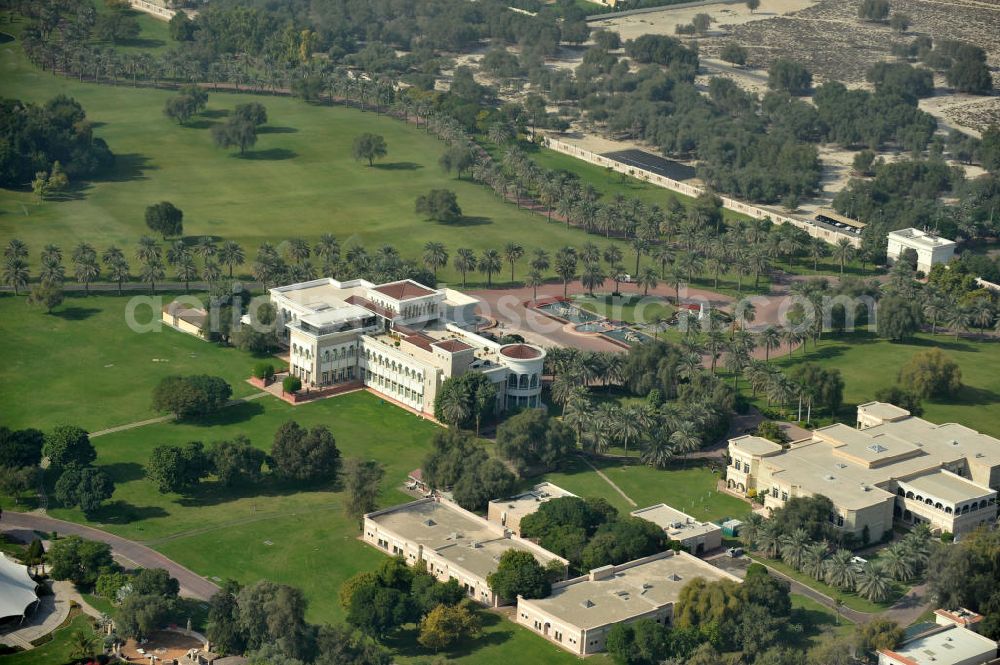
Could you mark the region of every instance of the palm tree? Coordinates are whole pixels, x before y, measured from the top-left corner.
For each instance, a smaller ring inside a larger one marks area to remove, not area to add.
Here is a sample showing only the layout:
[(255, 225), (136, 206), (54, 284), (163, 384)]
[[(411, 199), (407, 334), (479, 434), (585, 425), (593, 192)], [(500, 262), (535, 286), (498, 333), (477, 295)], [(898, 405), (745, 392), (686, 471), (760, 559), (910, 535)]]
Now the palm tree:
[(155, 293), (155, 282), (163, 280), (165, 273), (163, 266), (162, 261), (157, 255), (144, 262), (140, 272), (140, 277), (143, 282), (150, 284), (151, 293)]
[(764, 519), (759, 513), (751, 512), (742, 520), (744, 524), (740, 527), (739, 538), (741, 543), (749, 549), (756, 549), (757, 541), (761, 528), (764, 523)]
[(322, 233), (319, 240), (313, 247), (313, 253), (323, 261), (324, 267), (329, 267), (334, 266), (339, 262), (340, 256), (340, 247), (339, 242), (332, 233)]
[(783, 561), (792, 567), (797, 570), (802, 566), (804, 554), (809, 543), (809, 533), (804, 529), (800, 527), (795, 529), (790, 533), (783, 536), (781, 540), (781, 556)]
[(661, 436), (653, 436), (647, 442), (640, 455), (640, 460), (644, 463), (654, 468), (661, 469), (666, 468), (673, 457), (673, 450), (668, 439)]
[(74, 274), (78, 282), (83, 283), (85, 287), (85, 294), (89, 296), (89, 283), (97, 279), (100, 274), (100, 266), (97, 260), (96, 254), (90, 246), (82, 246), (77, 248), (83, 250), (85, 247), (90, 251), (74, 252)]
[(877, 562), (867, 562), (858, 574), (856, 582), (856, 590), (859, 595), (872, 602), (883, 602), (888, 599), (892, 591), (891, 578)]
[(218, 281), (221, 277), (221, 270), (217, 261), (210, 260), (204, 260), (201, 276), (202, 280), (211, 285)]
[(447, 392), (442, 395), (440, 405), (440, 410), (442, 418), (449, 427), (457, 428), (470, 416), (470, 408), (464, 396), (460, 392), (452, 390)]
[(594, 288), (598, 287), (604, 284), (606, 276), (598, 263), (586, 263), (581, 278), (581, 285), (588, 290), (590, 296), (594, 297)]
[(563, 247), (556, 252), (555, 259), (555, 273), (562, 279), (564, 288), (563, 297), (567, 296), (568, 281), (574, 277), (576, 271), (578, 258), (575, 249), (571, 247)]
[(979, 327), (980, 336), (984, 333), (984, 329), (992, 324), (994, 317), (993, 307), (987, 299), (980, 298), (973, 303), (970, 310), (970, 314), (972, 323)]
[(525, 281), (525, 285), (531, 287), (533, 290), (533, 300), (537, 300), (537, 287), (543, 285), (544, 280), (540, 271), (532, 269), (528, 274)]
[(311, 251), (307, 241), (301, 238), (293, 238), (288, 241), (288, 256), (297, 264), (310, 257)]
[(98, 647), (98, 641), (96, 635), (83, 630), (76, 630), (70, 636), (70, 657), (76, 660), (84, 660), (94, 655)]
[(129, 270), (129, 264), (122, 254), (112, 259), (108, 265), (109, 277), (117, 283), (118, 287), (118, 294), (122, 295), (122, 286), (123, 282), (128, 281), (131, 277)]
[(161, 250), (159, 245), (155, 239), (149, 236), (142, 236), (137, 243), (136, 258), (140, 263), (145, 263), (154, 258), (161, 259)]
[(26, 244), (20, 240), (15, 238), (10, 240), (4, 250), (4, 257), (7, 259), (12, 259), (16, 258), (23, 259), (27, 259), (28, 255), (28, 249)]
[(973, 319), (970, 310), (958, 304), (953, 304), (946, 318), (946, 323), (955, 335), (957, 341), (961, 332), (968, 330), (972, 323)]
[(219, 251), (219, 260), (221, 264), (227, 266), (229, 277), (233, 277), (234, 267), (241, 265), (245, 262), (246, 257), (243, 249), (237, 242), (230, 240), (226, 240), (222, 245)]
[(424, 265), (434, 273), (435, 282), (437, 277), (437, 270), (447, 265), (449, 255), (445, 246), (442, 242), (428, 241), (424, 246), (422, 258)]
[(462, 275), (462, 279), (463, 287), (466, 286), (466, 276), (468, 272), (475, 270), (477, 264), (477, 260), (473, 250), (466, 248), (459, 248), (453, 261), (455, 269), (459, 271)]
[(840, 273), (844, 274), (845, 263), (853, 258), (855, 254), (855, 249), (851, 242), (851, 240), (847, 238), (840, 238), (837, 242), (833, 250), (833, 257), (839, 262), (840, 268)]
[(696, 425), (687, 419), (677, 423), (674, 431), (670, 434), (669, 441), (675, 454), (680, 455), (685, 455), (697, 451), (702, 446), (702, 441)]
[(618, 410), (612, 425), (612, 429), (617, 439), (623, 441), (624, 449), (624, 455), (628, 457), (628, 443), (630, 439), (639, 439), (649, 430), (652, 424), (652, 417), (646, 405), (626, 405)]
[(124, 254), (121, 249), (114, 245), (111, 245), (101, 254), (101, 262), (107, 266), (110, 266), (119, 260), (124, 258)]
[(215, 257), (218, 252), (218, 248), (214, 239), (210, 236), (201, 236), (195, 246), (195, 253), (199, 255), (204, 261)]
[(57, 246), (53, 244), (46, 244), (40, 254), (40, 258), (43, 263), (47, 261), (52, 262), (61, 263), (63, 257), (61, 249)]
[(879, 556), (879, 560), (884, 571), (893, 579), (899, 581), (904, 582), (910, 579), (914, 572), (914, 566), (909, 554), (901, 542), (897, 542), (883, 549)]
[(823, 580), (825, 569), (825, 562), (828, 549), (828, 545), (826, 541), (814, 542), (807, 544), (801, 558), (801, 571), (816, 580)]
[(534, 250), (530, 264), (530, 269), (543, 273), (550, 268), (550, 262), (549, 255), (547, 251), (541, 248)]
[(636, 279), (637, 286), (642, 287), (644, 296), (648, 295), (649, 288), (655, 289), (658, 285), (658, 275), (656, 270), (650, 266), (644, 266), (638, 273)]
[(810, 255), (814, 262), (814, 272), (818, 272), (818, 261), (830, 254), (828, 242), (819, 238), (811, 238), (808, 247)]
[(19, 289), (25, 288), (29, 277), (28, 264), (22, 257), (13, 255), (5, 258), (3, 277), (4, 283), (14, 289), (14, 294), (19, 296)]
[(759, 551), (769, 558), (777, 558), (780, 552), (782, 543), (782, 535), (779, 527), (773, 520), (769, 520), (760, 527), (757, 539), (757, 543)]
[(498, 273), (502, 266), (502, 261), (500, 253), (494, 249), (485, 249), (479, 260), (478, 267), (479, 271), (487, 276), (488, 286), (492, 286), (492, 275)]
[(932, 327), (932, 335), (936, 333), (936, 328), (939, 320), (947, 315), (948, 310), (946, 302), (938, 295), (932, 294), (923, 305), (923, 314), (931, 321)]
[(855, 565), (852, 560), (853, 556), (851, 550), (841, 549), (835, 552), (826, 560), (824, 574), (824, 579), (826, 583), (843, 590), (850, 590), (854, 589), (857, 575)]
[(515, 263), (524, 256), (524, 247), (516, 242), (511, 241), (506, 244), (503, 251), (504, 259), (510, 264), (511, 272), (511, 282), (513, 282), (515, 278)]
[(584, 430), (589, 430), (587, 434), (595, 452), (603, 453), (610, 444), (610, 438), (606, 437), (603, 443), (594, 436), (596, 429), (593, 425), (593, 417), (594, 407), (587, 390), (583, 385), (577, 385), (571, 389), (563, 405), (563, 422), (574, 430), (577, 445), (581, 445), (584, 435)]
[(586, 391), (582, 378), (576, 372), (563, 371), (556, 376), (551, 385), (551, 394), (553, 401), (562, 406), (564, 417), (568, 403), (574, 396), (575, 392), (579, 389)]
[(54, 255), (48, 255), (42, 257), (42, 265), (39, 274), (40, 281), (44, 282), (57, 283), (61, 284), (65, 279), (65, 269), (60, 260)]

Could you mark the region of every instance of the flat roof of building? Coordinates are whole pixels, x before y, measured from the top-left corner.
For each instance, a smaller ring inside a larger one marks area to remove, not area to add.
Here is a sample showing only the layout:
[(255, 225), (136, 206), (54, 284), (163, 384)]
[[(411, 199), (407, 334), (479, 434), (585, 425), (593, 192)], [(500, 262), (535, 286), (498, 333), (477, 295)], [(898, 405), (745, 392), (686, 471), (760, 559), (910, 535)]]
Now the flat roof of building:
[(572, 580), (554, 589), (548, 598), (529, 601), (532, 605), (557, 619), (582, 629), (591, 629), (623, 621), (655, 610), (676, 602), (683, 587), (692, 579), (701, 577), (713, 581), (723, 579), (739, 580), (735, 577), (685, 552), (669, 552), (609, 568), (614, 570), (601, 579), (592, 579), (605, 569), (597, 569), (589, 575)]
[(535, 485), (530, 491), (510, 497), (493, 500), (489, 503), (500, 507), (511, 516), (524, 516), (536, 512), (541, 504), (554, 498), (575, 497), (576, 495), (551, 483), (545, 482)]
[(996, 655), (997, 643), (986, 637), (960, 626), (949, 626), (916, 637), (904, 643), (893, 650), (883, 650), (886, 654), (895, 657), (899, 660), (905, 659), (915, 665), (935, 664), (942, 665), (967, 662), (976, 657), (987, 654), (992, 658)]
[(905, 242), (905, 244), (921, 246), (928, 249), (952, 245), (956, 245), (955, 241), (928, 233), (919, 229), (913, 228), (908, 228), (890, 232), (888, 236)]
[(958, 503), (996, 494), (994, 490), (979, 485), (949, 472), (942, 470), (900, 482), (902, 482), (914, 490), (953, 503)]
[(858, 406), (858, 412), (870, 415), (881, 420), (895, 420), (910, 416), (910, 412), (907, 410), (892, 404), (884, 402), (873, 401)]
[(782, 450), (782, 446), (765, 438), (753, 435), (745, 435), (730, 440), (731, 444), (735, 445), (738, 450), (753, 455), (763, 455), (776, 452)]
[(722, 531), (720, 526), (710, 522), (701, 522), (686, 514), (662, 503), (630, 512), (632, 516), (642, 518), (659, 526), (669, 535), (672, 540), (680, 540), (716, 531)]
[[(815, 430), (811, 438), (795, 443), (788, 449), (763, 459), (775, 480), (811, 493), (826, 495), (836, 504), (849, 509), (859, 509), (884, 500), (891, 495), (878, 487), (893, 479), (911, 478), (938, 470), (941, 466), (965, 459), (971, 464), (994, 466), (1000, 464), (1000, 441), (966, 427), (952, 423), (938, 425), (913, 416), (859, 430), (840, 423)], [(729, 442), (738, 450), (744, 449), (745, 436)]]
[(432, 290), (412, 280), (407, 279), (380, 285), (372, 287), (372, 290), (388, 297), (399, 301), (426, 296), (435, 295), (437, 291)]
[(495, 571), (501, 555), (510, 548), (529, 552), (543, 565), (552, 559), (564, 561), (558, 557), (527, 541), (506, 536), (503, 528), (447, 502), (428, 499), (405, 504), (366, 516), (389, 531), (410, 542), (422, 545), (474, 575), (483, 577)]

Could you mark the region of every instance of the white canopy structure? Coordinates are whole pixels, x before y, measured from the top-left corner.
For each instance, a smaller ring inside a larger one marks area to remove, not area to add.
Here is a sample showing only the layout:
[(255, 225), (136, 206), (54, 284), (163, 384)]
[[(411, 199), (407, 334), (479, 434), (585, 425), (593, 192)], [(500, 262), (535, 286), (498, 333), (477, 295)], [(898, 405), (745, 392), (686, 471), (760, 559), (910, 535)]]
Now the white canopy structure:
[(36, 593), (37, 583), (30, 577), (27, 567), (8, 559), (4, 554), (0, 553), (0, 619), (15, 617), (22, 617), (30, 606), (39, 600)]

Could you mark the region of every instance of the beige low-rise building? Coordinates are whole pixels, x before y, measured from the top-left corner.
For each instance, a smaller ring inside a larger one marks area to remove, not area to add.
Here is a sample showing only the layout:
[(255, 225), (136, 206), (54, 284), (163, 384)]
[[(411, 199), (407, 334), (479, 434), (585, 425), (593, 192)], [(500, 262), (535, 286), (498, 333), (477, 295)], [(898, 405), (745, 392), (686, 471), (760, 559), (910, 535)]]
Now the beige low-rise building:
[(649, 619), (668, 626), (672, 622), (674, 605), (683, 587), (692, 579), (703, 578), (712, 581), (724, 579), (740, 582), (738, 578), (685, 552), (666, 551), (652, 556), (615, 566), (611, 565), (592, 570), (586, 575), (555, 584), (549, 597), (542, 599), (518, 599), (517, 616), (518, 623), (572, 653), (583, 656), (603, 651), (609, 630), (617, 624)]
[(537, 511), (542, 504), (554, 498), (575, 497), (576, 495), (551, 483), (544, 482), (534, 486), (532, 490), (509, 498), (492, 500), (488, 506), (487, 519), (504, 527), (517, 536), (521, 536), (520, 523), (523, 518)]
[(403, 557), (410, 566), (423, 560), (429, 572), (442, 582), (455, 579), (463, 586), (469, 598), (489, 607), (515, 600), (497, 598), (489, 587), (487, 579), (497, 568), (501, 555), (509, 549), (530, 552), (541, 565), (548, 566), (554, 561), (565, 573), (569, 562), (532, 542), (507, 533), (503, 527), (472, 513), (445, 499), (427, 498), (370, 513), (364, 516), (363, 536), (365, 541), (390, 555)]
[(679, 542), (688, 552), (697, 555), (717, 549), (722, 546), (722, 527), (711, 522), (701, 522), (686, 514), (662, 503), (633, 511), (631, 515), (651, 522), (662, 528), (670, 540)]
[(935, 611), (935, 626), (927, 630), (906, 639), (894, 649), (878, 649), (878, 665), (991, 665), (997, 662), (998, 643), (977, 633), (976, 629), (980, 616), (967, 610), (961, 609), (951, 612), (940, 609)]
[(343, 281), (325, 278), (273, 288), (268, 293), (275, 310), (281, 340), (289, 349), (289, 372), (301, 380), (304, 387), (321, 390), (347, 384), (362, 385), (419, 413), (432, 414), (437, 394), (445, 380), (474, 371), (487, 377), (496, 389), (496, 412), (542, 407), (542, 376), (546, 350), (528, 343), (502, 344), (474, 333), (476, 299), (450, 289), (431, 289), (409, 279), (377, 285), (362, 279)]
[(161, 317), (163, 322), (177, 330), (206, 340), (205, 325), (208, 319), (208, 314), (204, 308), (187, 305), (176, 300), (163, 307)]
[(794, 496), (826, 495), (835, 504), (831, 523), (860, 539), (879, 540), (895, 519), (907, 525), (926, 523), (936, 532), (949, 532), (957, 536), (993, 521), (997, 515), (997, 490), (1000, 486), (1000, 440), (955, 423), (935, 424), (911, 415), (908, 411), (889, 404), (874, 402), (858, 406), (857, 428), (836, 424), (814, 430), (811, 436), (785, 447), (755, 436), (736, 437), (729, 442), (729, 464), (726, 477), (729, 490), (762, 498), (765, 506), (774, 510)]

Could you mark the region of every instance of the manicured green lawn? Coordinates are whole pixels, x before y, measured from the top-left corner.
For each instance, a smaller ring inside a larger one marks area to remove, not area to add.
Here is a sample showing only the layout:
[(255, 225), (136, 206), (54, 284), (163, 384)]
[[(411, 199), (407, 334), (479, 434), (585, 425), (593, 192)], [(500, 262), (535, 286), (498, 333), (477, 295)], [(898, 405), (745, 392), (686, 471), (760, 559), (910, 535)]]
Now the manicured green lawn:
[[(874, 392), (895, 383), (900, 368), (917, 352), (936, 347), (955, 360), (962, 370), (963, 387), (955, 397), (948, 399), (929, 399), (924, 401), (924, 418), (935, 423), (956, 422), (993, 436), (1000, 436), (1000, 420), (996, 416), (1000, 407), (1000, 343), (993, 341), (980, 342), (962, 338), (956, 341), (952, 335), (919, 334), (906, 343), (893, 343), (868, 333), (854, 333), (835, 338), (829, 337), (821, 341), (816, 351), (810, 343), (805, 354), (805, 360), (841, 370), (845, 384), (844, 401), (841, 417), (853, 424), (855, 405), (874, 399)], [(783, 367), (789, 367), (803, 360), (802, 351), (798, 351), (775, 362)]]
[(81, 614), (71, 620), (69, 624), (53, 633), (53, 639), (47, 643), (34, 649), (7, 656), (0, 656), (0, 663), (7, 665), (58, 665), (69, 662), (72, 649), (71, 637), (73, 633), (79, 630), (93, 632), (91, 620), (88, 616)]
[(804, 626), (803, 636), (812, 642), (826, 632), (833, 632), (839, 639), (850, 639), (854, 631), (854, 624), (843, 617), (838, 617), (836, 612), (808, 597), (796, 594), (791, 594), (792, 611), (791, 622)]
[(716, 490), (717, 476), (708, 468), (688, 461), (686, 466), (679, 464), (668, 470), (659, 470), (640, 465), (636, 459), (629, 464), (611, 460), (591, 460), (592, 464), (603, 472), (638, 505), (632, 506), (610, 485), (581, 460), (574, 460), (559, 472), (546, 474), (545, 479), (580, 496), (587, 497), (603, 497), (625, 514), (636, 509), (660, 503), (664, 503), (702, 520), (716, 520), (726, 517), (741, 517), (749, 511), (749, 504)]
[[(0, 294), (0, 329), (5, 343), (0, 346), (0, 380), (8, 388), (0, 405), (0, 421), (8, 426), (47, 429), (58, 424), (75, 424), (91, 431), (158, 416), (151, 408), (151, 389), (166, 375), (205, 373), (224, 377), (232, 386), (236, 398), (259, 391), (244, 382), (257, 358), (233, 348), (223, 348), (165, 326), (158, 332), (135, 333), (126, 323), (126, 309), (131, 298), (105, 295), (69, 298), (51, 314), (27, 304), (25, 298)], [(159, 321), (160, 302), (166, 304), (174, 298), (167, 294), (150, 300), (151, 304), (135, 309), (135, 319), (141, 322)]]
[[(404, 257), (418, 259), (425, 241), (443, 241), (453, 256), (458, 247), (501, 249), (509, 240), (517, 240), (529, 251), (541, 247), (550, 251), (589, 240), (605, 246), (606, 240), (543, 219), (498, 200), (486, 187), (443, 173), (437, 162), (446, 145), (409, 124), (348, 108), (312, 105), (290, 98), (209, 92), (208, 112), (181, 127), (162, 115), (163, 104), (174, 92), (86, 83), (37, 71), (24, 58), (19, 41), (0, 44), (0, 95), (42, 102), (60, 93), (81, 101), (99, 136), (105, 139), (118, 158), (114, 173), (74, 188), (68, 200), (37, 202), (29, 191), (0, 190), (0, 244), (15, 236), (29, 244), (32, 271), (38, 270), (38, 254), (44, 244), (54, 242), (68, 252), (75, 243), (85, 240), (101, 251), (113, 242), (131, 254), (137, 239), (146, 232), (143, 210), (152, 203), (168, 199), (184, 211), (184, 230), (187, 237), (209, 235), (241, 242), (251, 259), (260, 241), (278, 243), (297, 236), (314, 242), (322, 232), (334, 233), (344, 246), (360, 242), (372, 252), (385, 243), (395, 244)], [(209, 130), (238, 104), (257, 100), (266, 106), (270, 123), (261, 129), (257, 145), (244, 156), (214, 147)], [(414, 211), (414, 200), (434, 187), (455, 190), (466, 218), (450, 226), (425, 220)], [(363, 131), (384, 135), (389, 155), (372, 168), (351, 158), (351, 141)], [(438, 272), (441, 280), (456, 281), (460, 276), (450, 267)], [(516, 275), (526, 271), (524, 260)]]
[[(154, 447), (166, 444), (177, 445), (197, 440), (208, 444), (243, 434), (260, 449), (269, 450), (276, 430), (285, 422), (292, 419), (304, 426), (325, 425), (331, 429), (343, 457), (362, 457), (378, 459), (387, 467), (384, 483), (386, 503), (399, 503), (404, 497), (389, 490), (403, 483), (407, 473), (421, 464), (436, 426), (363, 391), (293, 407), (271, 396), (228, 408), (214, 418), (198, 423), (162, 423), (111, 434), (93, 440), (98, 453), (96, 464), (105, 468), (116, 481), (116, 491), (110, 503), (92, 515), (90, 521), (124, 537), (154, 544), (183, 535), (194, 535), (221, 527), (272, 521), (283, 524), (293, 515), (312, 514), (319, 524), (335, 519), (341, 512), (341, 498), (335, 487), (305, 488), (268, 481), (248, 488), (228, 490), (208, 481), (190, 495), (160, 494), (144, 477), (143, 467)], [(55, 517), (81, 522), (86, 521), (80, 510), (55, 508), (49, 511)]]

